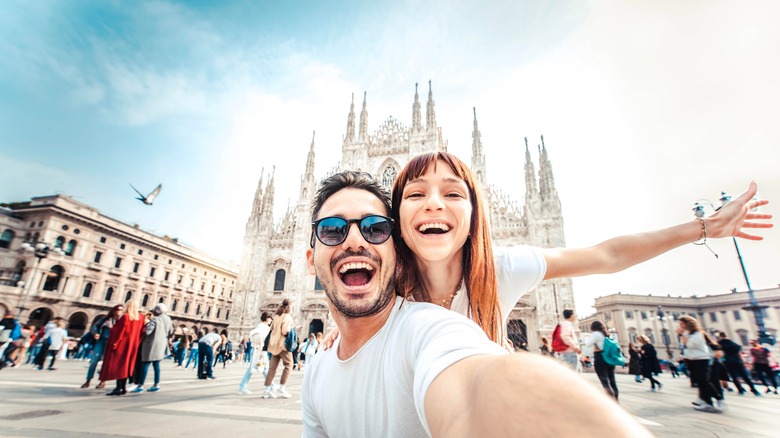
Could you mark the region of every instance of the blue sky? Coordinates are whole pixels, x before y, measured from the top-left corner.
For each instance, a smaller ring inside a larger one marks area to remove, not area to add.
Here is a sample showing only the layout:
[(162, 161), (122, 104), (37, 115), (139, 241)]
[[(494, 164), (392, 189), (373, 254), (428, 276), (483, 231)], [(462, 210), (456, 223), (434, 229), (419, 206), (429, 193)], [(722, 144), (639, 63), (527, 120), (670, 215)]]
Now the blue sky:
[[(472, 106), (476, 108), (487, 156), (489, 180), (520, 201), (524, 189), (521, 174), (524, 135), (534, 148), (544, 134), (564, 209), (568, 246), (585, 246), (618, 234), (657, 228), (690, 219), (691, 203), (700, 198), (716, 199), (722, 189), (736, 194), (755, 178), (763, 196), (780, 203), (780, 127), (780, 86), (780, 33), (774, 25), (779, 5), (769, 1), (736, 6), (731, 2), (586, 2), (573, 0), (556, 2), (399, 1), (389, 2), (232, 2), (6, 1), (0, 9), (0, 201), (17, 201), (57, 192), (69, 194), (109, 215), (161, 235), (166, 233), (224, 259), (239, 259), (244, 227), (261, 170), (276, 166), (276, 208), (278, 217), (296, 196), (313, 130), (320, 176), (337, 164), (352, 92), (358, 106), (366, 90), (371, 132), (390, 115), (409, 125), (415, 82), (423, 95), (432, 79), (439, 123), (453, 153), (470, 160)], [(704, 248), (690, 246), (621, 274), (574, 280), (580, 309), (590, 307), (593, 297), (616, 292), (678, 294), (723, 292), (744, 284), (729, 241), (712, 245), (722, 256), (716, 261)], [(762, 244), (743, 243), (743, 254), (754, 288), (773, 286), (779, 282), (780, 234), (772, 229)], [(163, 182), (163, 192), (152, 208), (135, 201), (129, 182), (145, 192)]]

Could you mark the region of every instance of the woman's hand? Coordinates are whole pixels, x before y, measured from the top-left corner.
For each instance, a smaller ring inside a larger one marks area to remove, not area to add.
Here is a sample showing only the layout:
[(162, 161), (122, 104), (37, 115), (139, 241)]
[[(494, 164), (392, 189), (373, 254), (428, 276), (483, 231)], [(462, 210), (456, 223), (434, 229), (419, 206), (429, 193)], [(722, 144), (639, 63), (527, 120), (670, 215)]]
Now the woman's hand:
[(724, 237), (738, 237), (750, 240), (763, 240), (763, 236), (749, 234), (742, 229), (750, 228), (772, 228), (773, 224), (769, 220), (773, 219), (771, 214), (756, 213), (750, 211), (767, 204), (769, 200), (761, 200), (753, 199), (757, 192), (757, 185), (753, 180), (746, 191), (738, 197), (729, 202), (714, 214), (705, 219), (707, 230), (707, 237), (715, 238)]
[(338, 337), (339, 336), (339, 332), (338, 328), (335, 328), (325, 335), (319, 347), (320, 350), (325, 351), (332, 347), (333, 344)]

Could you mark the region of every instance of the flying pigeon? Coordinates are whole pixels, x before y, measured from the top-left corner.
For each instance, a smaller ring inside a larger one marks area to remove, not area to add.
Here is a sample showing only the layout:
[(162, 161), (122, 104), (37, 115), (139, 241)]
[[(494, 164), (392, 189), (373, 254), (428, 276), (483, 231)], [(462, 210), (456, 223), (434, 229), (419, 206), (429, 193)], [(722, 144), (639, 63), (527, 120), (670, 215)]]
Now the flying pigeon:
[(152, 205), (154, 200), (159, 194), (163, 184), (159, 184), (152, 192), (145, 196), (131, 184), (130, 185), (136, 192), (140, 196), (137, 199), (141, 201), (147, 205)]

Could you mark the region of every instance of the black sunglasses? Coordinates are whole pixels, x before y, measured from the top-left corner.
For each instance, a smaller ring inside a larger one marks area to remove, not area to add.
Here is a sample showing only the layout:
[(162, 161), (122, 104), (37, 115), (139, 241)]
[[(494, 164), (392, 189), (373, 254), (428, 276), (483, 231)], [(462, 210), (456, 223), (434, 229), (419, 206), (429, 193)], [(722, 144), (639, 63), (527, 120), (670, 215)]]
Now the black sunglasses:
[(350, 227), (352, 223), (357, 223), (360, 233), (367, 242), (376, 245), (381, 244), (388, 240), (392, 234), (393, 224), (393, 219), (391, 218), (379, 215), (370, 215), (359, 219), (346, 219), (339, 217), (326, 217), (312, 222), (313, 230), (310, 244), (313, 249), (314, 245), (314, 235), (323, 244), (327, 246), (335, 246), (339, 245), (345, 241), (348, 235)]

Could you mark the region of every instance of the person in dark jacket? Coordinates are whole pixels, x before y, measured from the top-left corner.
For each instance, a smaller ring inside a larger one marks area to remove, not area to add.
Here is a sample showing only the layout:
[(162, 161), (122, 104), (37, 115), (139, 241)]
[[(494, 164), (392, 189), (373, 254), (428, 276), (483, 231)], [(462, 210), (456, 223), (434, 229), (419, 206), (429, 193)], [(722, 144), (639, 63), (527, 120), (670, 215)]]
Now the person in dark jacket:
[(751, 379), (748, 374), (743, 360), (741, 354), (742, 346), (727, 338), (725, 332), (720, 332), (718, 342), (723, 352), (723, 357), (722, 362), (735, 385), (740, 395), (744, 394), (746, 391), (739, 382), (741, 378), (750, 388), (752, 393), (759, 397), (762, 394), (755, 388)]
[(642, 381), (642, 360), (641, 353), (638, 347), (632, 343), (629, 343), (628, 349), (629, 353), (629, 374), (634, 375), (635, 377), (635, 381), (641, 383)]
[(642, 365), (642, 375), (651, 382), (651, 387), (650, 391), (656, 392), (656, 385), (659, 392), (662, 388), (662, 384), (654, 378), (654, 375), (660, 374), (661, 370), (656, 351), (654, 347), (647, 336), (642, 335), (638, 338), (642, 346), (641, 345)]

